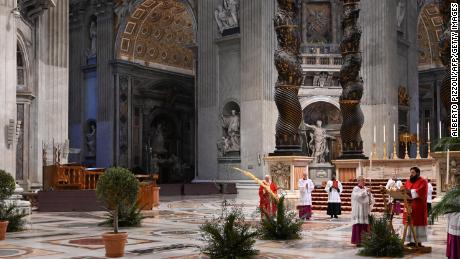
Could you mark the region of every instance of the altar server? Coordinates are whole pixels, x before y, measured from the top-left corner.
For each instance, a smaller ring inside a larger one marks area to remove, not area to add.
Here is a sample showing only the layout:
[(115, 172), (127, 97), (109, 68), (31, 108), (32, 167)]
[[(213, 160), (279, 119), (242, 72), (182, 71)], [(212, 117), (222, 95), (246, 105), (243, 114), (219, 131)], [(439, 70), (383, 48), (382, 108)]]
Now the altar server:
[(325, 190), (328, 194), (328, 201), (327, 214), (331, 216), (331, 219), (336, 218), (338, 218), (338, 215), (341, 215), (341, 202), (340, 195), (343, 189), (342, 185), (340, 181), (336, 180), (335, 175), (332, 175), (331, 180), (328, 181), (326, 185)]
[(312, 214), (312, 198), (311, 194), (314, 189), (314, 185), (311, 179), (308, 179), (308, 172), (304, 172), (303, 174), (303, 178), (299, 179), (298, 185), (300, 194), (299, 203), (297, 207), (299, 211), (299, 218), (304, 219), (310, 219), (310, 218)]

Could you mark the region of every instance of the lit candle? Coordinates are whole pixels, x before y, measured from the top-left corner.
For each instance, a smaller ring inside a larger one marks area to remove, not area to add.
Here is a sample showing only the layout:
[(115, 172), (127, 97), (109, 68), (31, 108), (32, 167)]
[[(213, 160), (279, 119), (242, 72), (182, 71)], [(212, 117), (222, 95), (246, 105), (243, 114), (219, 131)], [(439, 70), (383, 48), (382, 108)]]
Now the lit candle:
[(428, 121), (427, 130), (427, 138), (429, 142), (430, 140), (430, 124)]
[(439, 139), (443, 138), (442, 137), (441, 134), (442, 136), (441, 129), (441, 121), (439, 121)]
[(376, 142), (376, 126), (374, 126), (374, 132), (373, 137), (374, 139), (373, 138), (375, 144)]
[(386, 135), (385, 124), (383, 127), (383, 142), (386, 143)]
[(396, 132), (395, 123), (393, 126), (393, 142), (396, 142)]
[(419, 140), (419, 123), (417, 123), (417, 143)]

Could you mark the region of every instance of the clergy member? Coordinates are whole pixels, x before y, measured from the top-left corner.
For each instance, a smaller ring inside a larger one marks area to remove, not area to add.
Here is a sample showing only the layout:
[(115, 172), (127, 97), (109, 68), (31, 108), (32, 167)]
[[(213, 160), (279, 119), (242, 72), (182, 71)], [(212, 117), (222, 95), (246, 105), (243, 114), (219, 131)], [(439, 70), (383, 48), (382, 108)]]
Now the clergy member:
[(352, 223), (353, 221), (352, 232), (351, 243), (360, 246), (361, 244), (361, 239), (363, 232), (368, 232), (370, 229), (369, 221), (369, 217), (372, 207), (374, 203), (374, 199), (372, 194), (369, 188), (365, 187), (365, 179), (360, 175), (357, 180), (359, 185), (354, 187), (351, 195), (352, 209)]
[(264, 181), (261, 183), (266, 186), (266, 187), (260, 185), (259, 189), (260, 207), (262, 217), (263, 219), (264, 215), (263, 211), (265, 211), (268, 215), (272, 216), (276, 214), (277, 209), (277, 205), (276, 201), (269, 192), (266, 188), (268, 185), (269, 187), (274, 194), (277, 195), (277, 190), (278, 188), (276, 184), (272, 181), (270, 176), (266, 174)]
[[(428, 183), (427, 202), (427, 209), (428, 217), (431, 212), (432, 206), (432, 201), (433, 187), (431, 183), (431, 179), (427, 179)], [(430, 221), (428, 223), (431, 225), (434, 223)]]
[[(399, 180), (396, 173), (394, 173), (392, 177), (392, 178), (389, 179), (386, 185), (386, 189), (388, 190), (397, 191), (395, 190), (400, 190), (402, 186), (402, 184), (401, 180)], [(397, 200), (393, 200), (393, 198), (389, 197), (389, 200), (393, 209), (393, 214), (398, 215), (402, 212), (401, 205), (399, 201)], [(391, 215), (392, 217), (394, 216), (392, 215)]]
[(460, 213), (449, 213), (451, 214), (447, 214), (448, 218), (448, 228), (447, 245), (446, 256), (450, 259), (460, 259)]
[(311, 194), (314, 189), (314, 185), (311, 179), (308, 179), (308, 174), (309, 173), (305, 172), (303, 174), (303, 178), (299, 179), (298, 187), (299, 187), (300, 196), (299, 200), (299, 204), (297, 207), (299, 211), (299, 218), (304, 219), (310, 219), (312, 212), (311, 205), (312, 207), (312, 198)]
[[(412, 203), (412, 211), (411, 215), (412, 223), (415, 229), (418, 246), (422, 246), (421, 242), (427, 242), (427, 196), (428, 188), (427, 181), (420, 176), (420, 169), (417, 167), (412, 167), (410, 170), (410, 177), (405, 183), (404, 187), (407, 191), (408, 195), (413, 198)], [(409, 242), (409, 246), (415, 246), (415, 243), (410, 226), (408, 229), (408, 233), (406, 237), (406, 242)], [(407, 224), (406, 219), (406, 213), (404, 213), (404, 218), (403, 220), (404, 224)]]
[(331, 220), (333, 218), (338, 218), (338, 215), (341, 215), (341, 202), (340, 195), (343, 189), (342, 185), (340, 181), (336, 180), (335, 175), (332, 175), (331, 180), (328, 181), (326, 185), (325, 190), (328, 194), (328, 201), (327, 214), (331, 216)]

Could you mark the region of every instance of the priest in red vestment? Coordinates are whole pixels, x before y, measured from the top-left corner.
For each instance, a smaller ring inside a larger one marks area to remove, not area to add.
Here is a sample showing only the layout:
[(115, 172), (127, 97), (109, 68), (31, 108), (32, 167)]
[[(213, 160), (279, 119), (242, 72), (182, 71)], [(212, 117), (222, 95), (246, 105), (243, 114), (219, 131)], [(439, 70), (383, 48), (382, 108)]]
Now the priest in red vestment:
[[(263, 211), (267, 212), (268, 215), (275, 215), (277, 210), (277, 206), (276, 201), (264, 186), (261, 185), (259, 189), (260, 206), (260, 210)], [(271, 191), (276, 195), (277, 195), (278, 186), (272, 181), (270, 176), (266, 175), (264, 180), (262, 184), (266, 186), (270, 186)], [(262, 218), (264, 214), (262, 212)]]
[[(420, 169), (417, 167), (412, 167), (410, 170), (411, 174), (409, 179), (405, 183), (404, 187), (409, 195), (413, 198), (412, 203), (412, 211), (411, 215), (412, 223), (414, 227), (416, 234), (417, 241), (419, 246), (421, 246), (421, 242), (427, 242), (427, 202), (426, 204), (428, 188), (427, 180), (420, 176)], [(412, 233), (410, 228), (408, 228), (408, 233), (406, 237), (406, 242), (409, 242), (409, 246), (415, 246), (415, 241), (413, 238)], [(406, 218), (406, 213), (405, 211), (403, 222), (407, 225)]]

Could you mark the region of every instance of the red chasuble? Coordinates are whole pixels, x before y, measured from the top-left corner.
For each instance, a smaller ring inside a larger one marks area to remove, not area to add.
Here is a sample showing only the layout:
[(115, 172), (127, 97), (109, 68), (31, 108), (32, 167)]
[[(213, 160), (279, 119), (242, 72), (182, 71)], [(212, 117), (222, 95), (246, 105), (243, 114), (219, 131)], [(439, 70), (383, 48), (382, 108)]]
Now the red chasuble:
[[(413, 199), (412, 204), (412, 222), (414, 226), (427, 226), (427, 193), (428, 187), (426, 179), (419, 177), (415, 183), (411, 183), (409, 179), (406, 180), (404, 187), (409, 190), (415, 189), (418, 195), (418, 198)], [(406, 225), (406, 213), (404, 213), (404, 217), (403, 221)]]
[[(263, 210), (272, 215), (276, 214), (277, 207), (276, 206), (276, 201), (272, 198), (270, 192), (266, 191), (264, 187), (260, 186), (259, 190), (260, 204), (260, 209)], [(273, 193), (277, 194), (277, 186), (273, 181), (270, 185), (270, 189), (274, 192)], [(269, 184), (264, 181), (264, 183), (268, 185)]]

